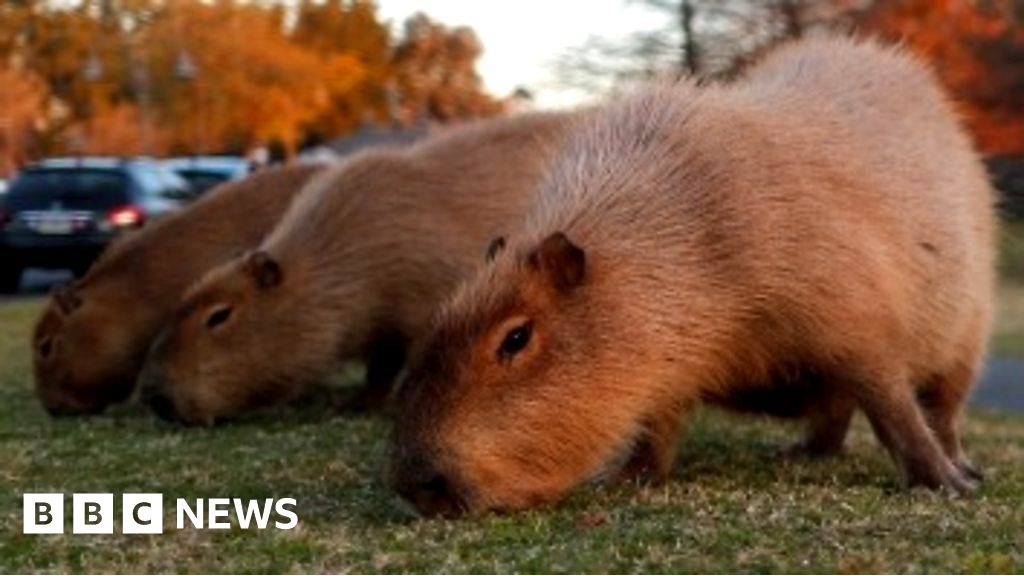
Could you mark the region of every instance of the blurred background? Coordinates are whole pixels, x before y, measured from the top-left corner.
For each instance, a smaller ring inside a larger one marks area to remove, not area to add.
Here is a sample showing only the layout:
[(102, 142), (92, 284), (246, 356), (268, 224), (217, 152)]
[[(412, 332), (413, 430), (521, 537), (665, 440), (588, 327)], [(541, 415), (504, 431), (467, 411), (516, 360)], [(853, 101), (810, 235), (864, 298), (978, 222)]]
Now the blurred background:
[(366, 146), (414, 141), (439, 125), (530, 109), (574, 106), (591, 102), (642, 78), (671, 73), (727, 79), (776, 43), (825, 29), (897, 40), (931, 61), (959, 108), (1002, 191), (1005, 214), (1024, 216), (1024, 0), (582, 0), (495, 2), (376, 0), (4, 0), (0, 6), (0, 279), (0, 291), (44, 291), (51, 276), (37, 275), (36, 268), (68, 269), (80, 273), (110, 239), (183, 206), (214, 185), (275, 162), (337, 158)]

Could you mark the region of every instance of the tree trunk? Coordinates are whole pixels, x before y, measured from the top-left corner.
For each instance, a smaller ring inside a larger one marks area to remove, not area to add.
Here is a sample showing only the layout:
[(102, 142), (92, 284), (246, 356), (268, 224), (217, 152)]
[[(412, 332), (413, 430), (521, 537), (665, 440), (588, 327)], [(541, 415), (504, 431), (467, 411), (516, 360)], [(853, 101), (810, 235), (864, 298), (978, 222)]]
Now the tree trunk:
[(699, 49), (693, 31), (694, 8), (692, 4), (691, 0), (683, 0), (680, 5), (680, 23), (682, 35), (683, 67), (686, 72), (691, 75), (697, 75), (700, 70), (700, 58)]

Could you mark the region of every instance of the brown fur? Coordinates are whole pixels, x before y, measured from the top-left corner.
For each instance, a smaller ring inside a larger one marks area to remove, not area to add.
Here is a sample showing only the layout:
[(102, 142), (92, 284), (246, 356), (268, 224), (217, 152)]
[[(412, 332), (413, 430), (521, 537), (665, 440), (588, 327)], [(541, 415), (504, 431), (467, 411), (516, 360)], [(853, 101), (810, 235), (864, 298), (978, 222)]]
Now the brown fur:
[(168, 320), (186, 287), (207, 269), (257, 244), (284, 212), (296, 192), (320, 167), (300, 166), (265, 171), (238, 182), (222, 185), (186, 209), (150, 225), (115, 242), (80, 281), (54, 292), (54, 297), (37, 322), (33, 339), (36, 392), (43, 405), (53, 414), (93, 413), (130, 396), (146, 353), (160, 326)]
[[(365, 408), (381, 404), (404, 363), (406, 344), (421, 335), (436, 305), (473, 269), (482, 264), (488, 241), (496, 234), (517, 224), (537, 187), (550, 154), (545, 150), (566, 132), (569, 114), (534, 114), (461, 127), (405, 150), (370, 151), (346, 161), (310, 184), (258, 251), (214, 270), (188, 294), (180, 314), (155, 347), (146, 368), (155, 408), (187, 422), (207, 424), (254, 408), (288, 401), (323, 379), (344, 359), (368, 359), (367, 385), (356, 403)], [(210, 322), (219, 313), (223, 323)]]
[(730, 86), (654, 85), (608, 106), (570, 138), (526, 224), (491, 263), (457, 291), (412, 363), (398, 413), (393, 475), (397, 489), (425, 512), (519, 508), (556, 500), (577, 484), (618, 462), (662, 480), (669, 474), (685, 409), (704, 401), (808, 419), (808, 449), (827, 453), (840, 447), (854, 408), (862, 409), (910, 483), (969, 492), (978, 478), (961, 451), (955, 419), (982, 362), (991, 314), (993, 274), (993, 197), (983, 169), (928, 69), (898, 50), (840, 39), (814, 39), (783, 48)]

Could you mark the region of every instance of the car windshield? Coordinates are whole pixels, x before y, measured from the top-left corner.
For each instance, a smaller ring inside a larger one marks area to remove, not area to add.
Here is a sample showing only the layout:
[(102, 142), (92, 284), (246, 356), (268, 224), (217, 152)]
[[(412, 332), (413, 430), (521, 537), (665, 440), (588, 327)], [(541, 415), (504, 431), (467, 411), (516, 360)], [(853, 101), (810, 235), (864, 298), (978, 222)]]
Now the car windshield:
[(12, 184), (5, 203), (10, 211), (63, 209), (64, 210), (99, 210), (108, 209), (128, 202), (128, 182), (126, 176), (120, 171), (105, 169), (78, 168), (74, 169), (29, 169), (17, 177)]
[(178, 169), (176, 172), (187, 180), (193, 189), (198, 193), (202, 193), (220, 184), (231, 180), (233, 176), (231, 172), (220, 170), (179, 169)]

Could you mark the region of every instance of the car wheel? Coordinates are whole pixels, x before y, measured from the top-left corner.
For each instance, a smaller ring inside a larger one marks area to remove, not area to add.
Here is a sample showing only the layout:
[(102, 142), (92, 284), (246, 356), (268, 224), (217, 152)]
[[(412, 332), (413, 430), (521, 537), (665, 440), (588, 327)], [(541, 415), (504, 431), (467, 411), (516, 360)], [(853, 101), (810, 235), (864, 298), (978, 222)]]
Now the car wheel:
[(8, 267), (10, 268), (0, 268), (0, 293), (14, 293), (18, 291), (20, 287), (22, 272), (21, 268)]

